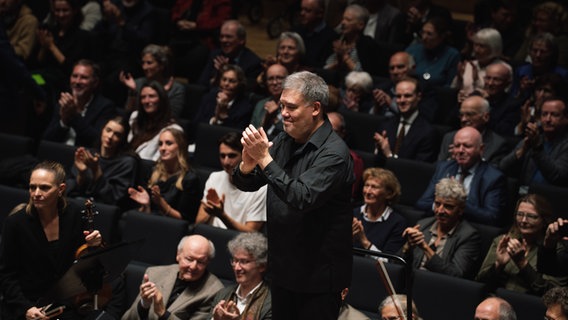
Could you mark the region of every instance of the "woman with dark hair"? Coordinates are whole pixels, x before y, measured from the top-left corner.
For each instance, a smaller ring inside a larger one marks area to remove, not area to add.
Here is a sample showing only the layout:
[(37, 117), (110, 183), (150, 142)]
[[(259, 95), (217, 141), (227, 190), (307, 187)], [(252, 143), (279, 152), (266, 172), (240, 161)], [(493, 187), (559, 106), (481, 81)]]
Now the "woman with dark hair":
[(221, 125), (242, 130), (249, 124), (253, 110), (253, 106), (244, 94), (246, 86), (246, 79), (245, 74), (239, 66), (228, 64), (220, 68), (219, 73), (218, 88), (212, 90), (204, 96), (195, 119), (195, 123), (208, 123), (214, 125)]
[(164, 128), (159, 135), (159, 146), (160, 158), (158, 159), (148, 182), (148, 190), (139, 185), (137, 188), (129, 188), (128, 193), (132, 199), (140, 205), (139, 211), (144, 212), (157, 212), (163, 215), (179, 219), (183, 219), (193, 223), (196, 217), (201, 198), (201, 193), (199, 179), (189, 165), (187, 148), (188, 146), (183, 132), (174, 128)]
[(414, 57), (416, 64), (415, 73), (429, 84), (439, 86), (450, 86), (457, 73), (457, 67), (460, 60), (460, 54), (456, 49), (448, 45), (450, 37), (450, 26), (448, 21), (440, 17), (433, 17), (426, 22), (422, 27), (421, 36), (421, 42), (412, 44), (405, 50)]
[(92, 198), (98, 202), (115, 205), (125, 204), (128, 187), (133, 185), (135, 180), (137, 164), (136, 158), (124, 152), (127, 148), (126, 138), (129, 130), (128, 121), (123, 117), (119, 116), (109, 120), (102, 129), (98, 148), (90, 150), (80, 146), (75, 152), (74, 165), (67, 183), (67, 196), (72, 197)]
[(544, 273), (537, 268), (537, 255), (542, 246), (547, 227), (553, 220), (553, 214), (549, 203), (542, 196), (534, 194), (528, 194), (519, 199), (514, 216), (514, 222), (508, 233), (501, 235), (494, 239), (476, 279), (492, 286), (501, 287), (510, 290), (524, 292), (537, 295), (541, 295), (554, 286), (566, 286), (568, 282), (568, 277), (555, 277)]
[[(29, 201), (25, 208), (5, 218), (0, 246), (0, 292), (3, 297), (1, 311), (1, 319), (47, 319), (43, 306), (54, 301), (47, 302), (42, 299), (72, 265), (76, 258), (75, 253), (80, 246), (86, 243), (89, 248), (96, 247), (102, 243), (101, 234), (96, 230), (89, 232), (83, 226), (80, 208), (66, 201), (64, 194), (66, 188), (64, 167), (58, 163), (47, 161), (34, 166), (29, 181)], [(67, 316), (65, 312), (60, 319), (77, 319), (76, 314)], [(65, 310), (72, 312), (71, 307)]]
[(138, 98), (142, 86), (145, 82), (156, 81), (162, 85), (166, 91), (172, 113), (175, 117), (179, 117), (183, 110), (186, 101), (186, 91), (185, 86), (177, 81), (173, 79), (172, 60), (172, 55), (169, 47), (150, 44), (144, 48), (141, 54), (142, 69), (144, 73), (144, 77), (134, 79), (130, 73), (121, 71), (119, 75), (120, 80), (129, 90), (128, 99), (126, 105), (127, 111), (131, 111), (136, 110), (138, 103)]
[(128, 141), (132, 150), (133, 150), (143, 159), (152, 160), (156, 161), (159, 157), (158, 146), (159, 134), (163, 128), (174, 128), (183, 131), (183, 128), (176, 123), (172, 116), (167, 95), (161, 84), (156, 81), (151, 81), (142, 85), (139, 98), (139, 104), (137, 110), (132, 113), (129, 121), (131, 129), (128, 135)]

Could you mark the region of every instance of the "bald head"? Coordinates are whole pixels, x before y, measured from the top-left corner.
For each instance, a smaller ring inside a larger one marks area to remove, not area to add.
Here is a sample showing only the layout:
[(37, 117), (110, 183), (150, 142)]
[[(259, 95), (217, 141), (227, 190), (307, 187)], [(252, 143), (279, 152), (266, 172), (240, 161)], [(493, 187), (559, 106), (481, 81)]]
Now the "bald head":
[(413, 57), (406, 52), (402, 51), (401, 52), (397, 52), (391, 56), (389, 63), (389, 72), (392, 83), (397, 83), (403, 78), (413, 73), (415, 66), (415, 62)]
[(482, 97), (478, 96), (472, 96), (465, 99), (461, 104), (459, 113), (461, 126), (464, 127), (468, 126), (476, 128), (478, 131), (483, 132), (489, 120), (490, 116), (490, 106), (488, 101)]
[(486, 299), (480, 303), (476, 309), (475, 316), (474, 320), (516, 320), (516, 316), (514, 311), (508, 302), (500, 298), (495, 297), (491, 297)]
[(490, 65), (486, 67), (486, 74), (484, 78), (484, 88), (489, 96), (491, 97), (498, 94), (506, 92), (507, 88), (508, 88), (512, 81), (512, 75), (513, 75), (511, 66), (506, 63), (502, 62), (497, 62)]
[(465, 127), (459, 130), (458, 130), (454, 137), (452, 151), (453, 157), (460, 167), (464, 169), (469, 169), (481, 160), (483, 151), (483, 146), (481, 134), (478, 130), (472, 127)]

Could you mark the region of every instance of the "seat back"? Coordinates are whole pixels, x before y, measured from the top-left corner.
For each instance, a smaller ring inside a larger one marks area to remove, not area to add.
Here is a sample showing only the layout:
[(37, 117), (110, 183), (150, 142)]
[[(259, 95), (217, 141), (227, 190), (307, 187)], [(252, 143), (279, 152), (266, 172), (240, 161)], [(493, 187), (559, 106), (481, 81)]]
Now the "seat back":
[(542, 319), (546, 312), (546, 308), (543, 302), (541, 297), (531, 295), (523, 293), (512, 291), (502, 288), (498, 288), (496, 291), (496, 295), (500, 297), (509, 302), (515, 311), (517, 316), (517, 320), (525, 320)]
[(555, 214), (565, 219), (568, 219), (568, 201), (566, 201), (568, 198), (568, 187), (564, 187), (548, 185), (540, 184), (533, 184), (529, 186), (529, 193), (535, 193), (541, 195), (547, 199), (550, 203), (553, 209)]
[(49, 160), (58, 162), (63, 165), (68, 173), (74, 162), (75, 147), (67, 145), (63, 143), (44, 140), (39, 142), (37, 153), (37, 158), (41, 161), (45, 160)]
[(224, 135), (230, 132), (236, 132), (240, 133), (241, 131), (234, 128), (199, 123), (195, 137), (195, 145), (194, 162), (195, 166), (198, 166), (211, 168), (218, 170), (222, 169), (218, 157), (219, 151), (218, 140)]
[(140, 292), (140, 286), (142, 282), (145, 271), (150, 265), (134, 262), (130, 262), (127, 266), (124, 272), (125, 280), (125, 308), (128, 309), (132, 304)]
[(23, 203), (27, 203), (29, 198), (29, 194), (27, 190), (23, 189), (15, 188), (8, 186), (0, 185), (0, 232), (2, 232), (3, 222), (4, 220), (14, 208), (17, 205)]
[(3, 149), (10, 152), (3, 152), (0, 156), (0, 160), (12, 157), (20, 156), (34, 153), (34, 141), (32, 138), (24, 136), (5, 133), (0, 133), (0, 145)]
[(343, 111), (342, 114), (345, 120), (346, 128), (348, 134), (346, 142), (351, 149), (374, 153), (375, 144), (373, 136), (379, 126), (380, 122), (383, 121), (384, 117), (351, 111)]
[(417, 201), (422, 195), (428, 186), (432, 177), (434, 174), (436, 166), (433, 164), (407, 159), (400, 159), (388, 158), (385, 164), (385, 168), (393, 172), (398, 179), (401, 185), (401, 189), (402, 193), (398, 203), (410, 206), (414, 206)]

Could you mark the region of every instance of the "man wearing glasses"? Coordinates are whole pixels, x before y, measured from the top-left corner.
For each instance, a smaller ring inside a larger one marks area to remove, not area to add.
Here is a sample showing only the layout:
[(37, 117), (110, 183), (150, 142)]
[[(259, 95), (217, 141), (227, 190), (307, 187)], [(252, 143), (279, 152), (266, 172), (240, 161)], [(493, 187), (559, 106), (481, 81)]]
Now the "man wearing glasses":
[(207, 267), (208, 263), (214, 258), (215, 250), (213, 243), (204, 237), (199, 235), (184, 236), (179, 243), (176, 258), (177, 264), (150, 267), (145, 272), (140, 289), (140, 293), (130, 308), (121, 319), (126, 320), (147, 319), (151, 320), (164, 319), (206, 319), (209, 313), (210, 304), (214, 296), (223, 286), (219, 279), (214, 275), (208, 272)]
[(467, 195), (463, 186), (457, 179), (449, 178), (443, 178), (436, 184), (434, 202), (434, 217), (430, 217), (419, 220), (416, 226), (405, 229), (402, 235), (408, 239), (402, 250), (405, 255), (412, 255), (413, 267), (462, 278), (471, 278), (474, 274), (476, 265), (480, 252), (480, 237), (478, 231), (466, 221), (463, 218)]

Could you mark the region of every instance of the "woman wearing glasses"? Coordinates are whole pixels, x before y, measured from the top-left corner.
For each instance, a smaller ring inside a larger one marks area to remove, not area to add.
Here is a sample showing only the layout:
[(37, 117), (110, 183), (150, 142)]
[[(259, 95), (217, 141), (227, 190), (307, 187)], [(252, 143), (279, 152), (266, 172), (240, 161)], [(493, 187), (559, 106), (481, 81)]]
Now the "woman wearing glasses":
[(522, 197), (518, 202), (513, 224), (508, 233), (501, 235), (494, 239), (476, 279), (494, 287), (503, 287), (509, 290), (541, 295), (554, 286), (566, 286), (568, 282), (568, 277), (555, 277), (543, 273), (537, 267), (537, 255), (542, 246), (547, 226), (553, 219), (551, 207), (541, 195), (531, 194)]

